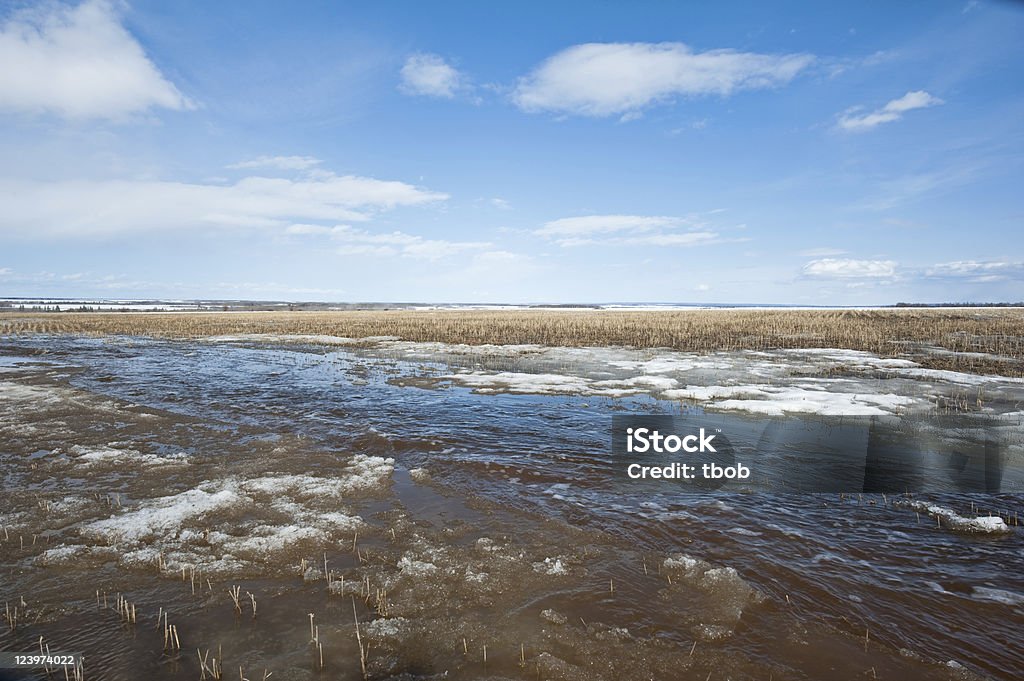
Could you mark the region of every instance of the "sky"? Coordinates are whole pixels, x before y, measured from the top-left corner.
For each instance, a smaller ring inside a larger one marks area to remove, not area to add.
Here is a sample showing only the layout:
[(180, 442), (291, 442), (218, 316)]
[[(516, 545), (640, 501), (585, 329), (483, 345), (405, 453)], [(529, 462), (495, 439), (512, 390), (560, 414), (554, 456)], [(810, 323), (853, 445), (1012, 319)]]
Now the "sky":
[(0, 0), (0, 296), (501, 303), (667, 302), (831, 305), (1024, 300), (1024, 3), (975, 0), (835, 3), (445, 2), (14, 2)]

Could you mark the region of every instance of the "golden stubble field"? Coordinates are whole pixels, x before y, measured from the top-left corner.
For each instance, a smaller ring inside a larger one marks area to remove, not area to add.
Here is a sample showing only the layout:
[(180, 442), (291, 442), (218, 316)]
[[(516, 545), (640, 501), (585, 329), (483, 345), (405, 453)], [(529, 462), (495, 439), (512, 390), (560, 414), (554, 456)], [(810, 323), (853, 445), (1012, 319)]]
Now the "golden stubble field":
[(1024, 376), (1024, 308), (958, 308), (948, 309), (832, 310), (732, 310), (634, 311), (577, 310), (381, 310), (321, 312), (208, 312), (0, 313), (0, 334), (38, 333), (142, 336), (188, 339), (230, 334), (323, 335), (357, 338), (392, 336), (406, 340), (469, 344), (533, 344), (576, 347), (597, 346), (626, 346), (640, 348), (664, 348), (701, 353), (735, 350), (764, 350), (788, 348), (841, 348), (871, 352), (884, 357), (908, 357), (928, 367), (1017, 376)]

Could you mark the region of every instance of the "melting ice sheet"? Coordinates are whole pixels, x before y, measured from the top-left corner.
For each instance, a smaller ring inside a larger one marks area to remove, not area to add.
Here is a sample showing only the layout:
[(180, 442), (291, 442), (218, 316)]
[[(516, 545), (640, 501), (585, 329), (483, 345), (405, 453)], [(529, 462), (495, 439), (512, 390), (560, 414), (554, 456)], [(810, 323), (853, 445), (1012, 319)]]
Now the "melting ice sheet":
[(610, 397), (641, 395), (691, 402), (712, 410), (732, 410), (763, 414), (884, 415), (934, 409), (940, 396), (963, 395), (976, 410), (1024, 416), (1015, 406), (1024, 396), (1024, 379), (928, 369), (906, 359), (881, 358), (866, 352), (837, 349), (720, 352), (701, 355), (670, 350), (636, 350), (624, 348), (570, 348), (529, 345), (460, 345), (406, 342), (391, 338), (354, 339), (329, 336), (256, 336), (214, 336), (213, 342), (303, 343), (346, 348), (361, 355), (387, 357), (412, 362), (430, 362), (457, 369), (439, 377), (483, 393), (500, 393)]

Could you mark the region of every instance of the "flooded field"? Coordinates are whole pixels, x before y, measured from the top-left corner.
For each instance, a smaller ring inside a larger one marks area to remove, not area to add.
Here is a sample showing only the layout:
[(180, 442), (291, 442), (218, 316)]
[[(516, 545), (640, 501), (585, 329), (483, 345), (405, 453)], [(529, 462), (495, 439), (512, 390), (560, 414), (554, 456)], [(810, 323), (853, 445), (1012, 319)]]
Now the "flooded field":
[[(1023, 495), (680, 494), (669, 488), (631, 492), (606, 474), (610, 415), (622, 413), (708, 413), (754, 425), (771, 416), (919, 418), (970, 413), (1006, 433), (1009, 459), (1020, 462), (1024, 379), (963, 373), (848, 349), (737, 350), (698, 354), (683, 351), (450, 345), (430, 342), (262, 334), (184, 340), (34, 335), (5, 337), (0, 343), (0, 545), (1, 651), (70, 651), (84, 656), (84, 679), (623, 679), (1009, 679), (1024, 676)], [(13, 678), (46, 678), (39, 671), (11, 673)]]

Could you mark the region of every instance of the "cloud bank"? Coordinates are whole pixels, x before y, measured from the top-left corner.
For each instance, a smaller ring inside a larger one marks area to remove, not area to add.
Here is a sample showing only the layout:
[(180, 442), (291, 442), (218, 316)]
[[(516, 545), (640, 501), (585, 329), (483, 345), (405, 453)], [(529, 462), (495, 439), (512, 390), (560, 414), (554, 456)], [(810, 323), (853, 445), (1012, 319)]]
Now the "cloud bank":
[(90, 0), (73, 8), (52, 2), (37, 9), (18, 12), (0, 27), (0, 95), (0, 111), (23, 113), (49, 113), (72, 119), (106, 118), (115, 119), (157, 108), (183, 110), (195, 108), (195, 104), (178, 90), (149, 59), (142, 47), (123, 26), (114, 5), (104, 0)]
[(432, 191), (398, 181), (387, 181), (351, 175), (336, 176), (322, 170), (317, 176), (297, 179), (251, 176), (227, 185), (137, 180), (40, 182), (16, 180), (0, 180), (0, 233), (27, 238), (83, 238), (160, 231), (177, 231), (199, 228), (282, 228), (295, 221), (366, 221), (378, 212), (404, 206), (415, 206), (446, 200), (447, 194)]
[(897, 262), (889, 260), (866, 260), (825, 258), (808, 262), (803, 269), (803, 273), (807, 276), (825, 278), (852, 279), (878, 279), (895, 277)]
[[(605, 244), (640, 246), (694, 246), (719, 242), (720, 238), (717, 232), (693, 229), (701, 227), (701, 223), (691, 218), (659, 216), (613, 215), (593, 215), (557, 219), (546, 223), (533, 233), (564, 247)], [(695, 231), (676, 231), (685, 227)]]
[(969, 283), (986, 283), (1015, 280), (1024, 282), (1024, 262), (996, 261), (972, 261), (956, 261), (937, 264), (925, 271), (927, 277), (936, 279), (955, 280), (965, 281)]

